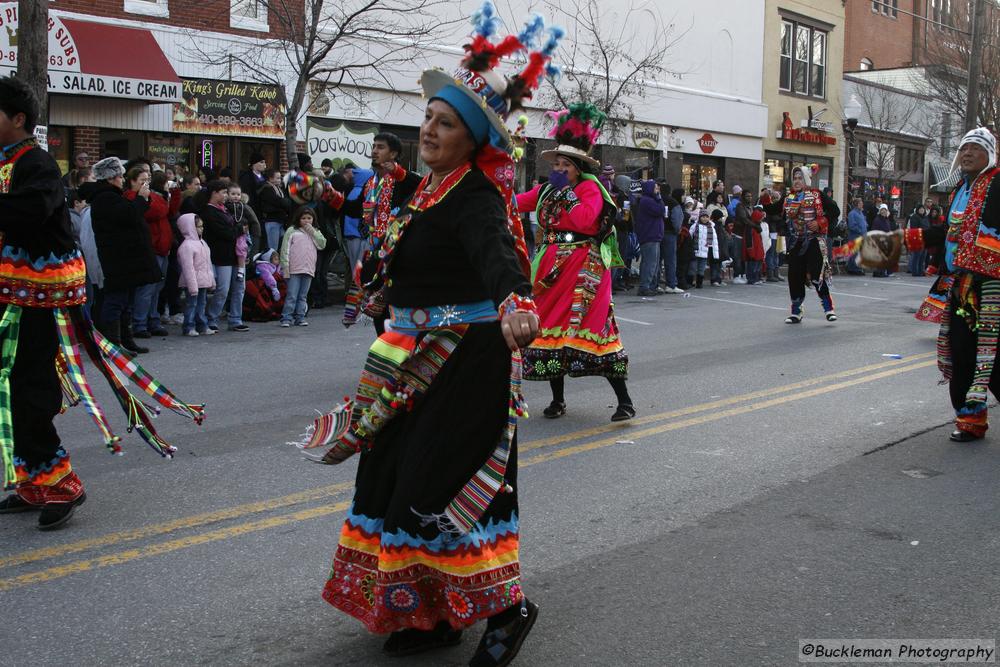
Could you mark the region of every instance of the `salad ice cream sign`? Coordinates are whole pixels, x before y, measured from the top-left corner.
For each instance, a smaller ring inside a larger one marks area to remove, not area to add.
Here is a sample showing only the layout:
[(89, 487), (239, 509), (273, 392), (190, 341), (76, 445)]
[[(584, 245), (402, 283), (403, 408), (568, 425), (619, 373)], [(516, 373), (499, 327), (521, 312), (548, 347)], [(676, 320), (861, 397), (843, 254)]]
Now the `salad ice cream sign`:
[[(71, 94), (159, 101), (172, 101), (180, 97), (180, 84), (149, 31), (64, 18), (50, 12), (48, 20), (48, 89), (50, 93)], [(19, 39), (18, 2), (0, 2), (0, 75), (16, 74)], [(117, 50), (107, 48), (109, 44), (124, 42), (130, 45), (152, 46), (163, 61), (156, 63), (155, 53), (151, 55), (150, 77), (145, 73), (139, 76), (129, 71), (129, 65), (120, 63)]]

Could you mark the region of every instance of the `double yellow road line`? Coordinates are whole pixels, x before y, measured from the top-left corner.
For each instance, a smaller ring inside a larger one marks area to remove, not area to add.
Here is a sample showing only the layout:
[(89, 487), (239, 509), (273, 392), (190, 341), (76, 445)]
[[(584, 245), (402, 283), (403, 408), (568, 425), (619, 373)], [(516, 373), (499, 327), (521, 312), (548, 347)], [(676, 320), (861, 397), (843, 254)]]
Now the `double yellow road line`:
[[(174, 520), (55, 546), (32, 550), (0, 558), (0, 573), (31, 563), (153, 538), (175, 532), (200, 528), (223, 522), (238, 520), (235, 524), (165, 541), (138, 546), (0, 579), (0, 592), (167, 553), (341, 512), (350, 506), (347, 500), (254, 520), (247, 520), (254, 515), (330, 499), (349, 493), (354, 483), (344, 482), (271, 499), (179, 518)], [(826, 394), (935, 365), (934, 353), (929, 352), (898, 360), (885, 361), (781, 386), (637, 418), (625, 424), (611, 424), (521, 443), (519, 468), (625, 443), (632, 444), (643, 438), (746, 414)], [(646, 424), (657, 425), (635, 429)]]

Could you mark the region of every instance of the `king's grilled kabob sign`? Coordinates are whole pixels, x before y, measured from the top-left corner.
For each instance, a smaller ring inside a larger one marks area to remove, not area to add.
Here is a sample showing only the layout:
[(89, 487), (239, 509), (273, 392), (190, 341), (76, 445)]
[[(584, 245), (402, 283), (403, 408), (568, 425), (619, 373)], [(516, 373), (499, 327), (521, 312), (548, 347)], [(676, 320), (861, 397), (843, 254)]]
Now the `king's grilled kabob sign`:
[(274, 85), (202, 79), (183, 79), (183, 101), (174, 105), (173, 128), (176, 132), (229, 134), (280, 138), (284, 137), (286, 107), (283, 89)]

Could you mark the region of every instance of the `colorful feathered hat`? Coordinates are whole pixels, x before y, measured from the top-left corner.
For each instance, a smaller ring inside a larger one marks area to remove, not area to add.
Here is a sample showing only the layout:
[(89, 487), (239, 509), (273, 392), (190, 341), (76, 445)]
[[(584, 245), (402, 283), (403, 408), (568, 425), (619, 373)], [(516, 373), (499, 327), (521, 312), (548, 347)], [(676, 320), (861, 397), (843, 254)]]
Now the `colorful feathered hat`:
[(558, 146), (554, 149), (543, 151), (541, 157), (551, 162), (560, 155), (584, 162), (596, 169), (600, 166), (600, 162), (589, 154), (601, 133), (601, 129), (606, 119), (606, 115), (591, 103), (574, 103), (564, 110), (547, 114), (556, 123), (549, 135), (556, 139)]
[[(525, 100), (530, 98), (545, 74), (556, 75), (559, 71), (551, 63), (551, 59), (565, 31), (555, 26), (547, 28), (541, 15), (532, 15), (521, 33), (505, 37), (497, 43), (491, 39), (499, 29), (501, 22), (491, 1), (487, 0), (472, 18), (474, 29), (472, 41), (464, 46), (466, 54), (458, 70), (452, 75), (438, 69), (425, 71), (420, 79), (427, 100), (440, 99), (454, 108), (480, 146), (487, 141), (510, 154), (515, 147), (505, 123), (511, 113), (521, 108)], [(520, 53), (527, 53), (527, 64), (519, 73), (509, 78), (496, 71), (501, 59)]]

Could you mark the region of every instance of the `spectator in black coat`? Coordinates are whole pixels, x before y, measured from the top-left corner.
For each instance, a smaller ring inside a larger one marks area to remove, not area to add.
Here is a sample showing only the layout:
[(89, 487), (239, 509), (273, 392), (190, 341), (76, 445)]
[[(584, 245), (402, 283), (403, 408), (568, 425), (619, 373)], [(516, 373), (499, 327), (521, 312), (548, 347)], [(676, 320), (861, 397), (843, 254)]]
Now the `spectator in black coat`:
[(286, 195), (282, 186), (282, 178), (280, 172), (275, 169), (270, 169), (265, 172), (265, 182), (258, 191), (258, 200), (260, 208), (258, 212), (258, 219), (263, 223), (264, 231), (267, 241), (267, 247), (274, 250), (279, 250), (281, 238), (288, 223), (289, 217), (294, 208), (294, 204)]
[(224, 309), (227, 299), (231, 302), (228, 314), (229, 330), (242, 332), (250, 330), (242, 321), (242, 303), (245, 290), (244, 278), (236, 271), (238, 263), (236, 249), (237, 238), (249, 232), (247, 227), (241, 227), (225, 207), (229, 184), (221, 179), (217, 179), (208, 183), (205, 192), (208, 201), (200, 208), (199, 215), (204, 225), (203, 239), (209, 247), (216, 281), (216, 289), (210, 300), (206, 312), (209, 330), (218, 331), (219, 318)]
[(123, 196), (124, 167), (118, 158), (111, 157), (94, 164), (93, 171), (97, 181), (89, 193), (92, 223), (98, 254), (104, 274), (104, 297), (98, 326), (105, 336), (134, 353), (149, 351), (136, 345), (131, 332), (131, 304), (135, 287), (158, 282), (163, 278), (153, 250), (149, 226), (143, 217), (149, 206), (149, 187), (147, 182), (142, 186), (134, 200), (130, 201)]
[(267, 168), (266, 160), (262, 154), (258, 152), (253, 152), (249, 158), (249, 169), (243, 172), (239, 176), (238, 183), (243, 194), (247, 199), (247, 205), (251, 208), (259, 220), (261, 213), (259, 202), (258, 193), (260, 189), (266, 181), (265, 172)]

